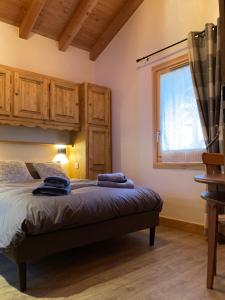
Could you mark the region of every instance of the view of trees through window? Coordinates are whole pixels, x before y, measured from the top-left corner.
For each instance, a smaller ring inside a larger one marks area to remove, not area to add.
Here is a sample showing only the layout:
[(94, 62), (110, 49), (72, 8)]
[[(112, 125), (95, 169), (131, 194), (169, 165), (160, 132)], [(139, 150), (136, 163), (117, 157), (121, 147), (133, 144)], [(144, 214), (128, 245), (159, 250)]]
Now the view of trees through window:
[(161, 144), (161, 151), (186, 150), (203, 149), (205, 146), (199, 117), (198, 110), (193, 88), (190, 70), (190, 67), (187, 65), (174, 70), (160, 76), (160, 102)]

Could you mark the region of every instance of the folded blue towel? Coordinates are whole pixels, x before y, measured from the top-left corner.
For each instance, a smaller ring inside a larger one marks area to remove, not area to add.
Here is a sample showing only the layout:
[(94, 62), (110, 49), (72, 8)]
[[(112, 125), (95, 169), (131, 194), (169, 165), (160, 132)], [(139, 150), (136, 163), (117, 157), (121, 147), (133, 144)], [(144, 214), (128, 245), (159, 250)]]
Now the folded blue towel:
[(59, 176), (49, 176), (44, 179), (44, 183), (48, 184), (49, 185), (58, 187), (65, 186), (69, 186), (70, 184), (70, 179), (65, 177)]
[(98, 181), (105, 181), (114, 182), (123, 183), (127, 181), (127, 178), (123, 173), (119, 172), (117, 173), (113, 173), (103, 174), (99, 174), (98, 177)]
[(71, 191), (71, 186), (69, 185), (62, 187), (57, 187), (50, 185), (46, 185), (48, 184), (44, 183), (34, 190), (32, 191), (33, 195), (40, 195), (57, 196), (66, 195), (70, 193)]
[(62, 183), (44, 183), (44, 185), (51, 187), (60, 188), (64, 188), (68, 186), (69, 185), (65, 185)]
[(102, 187), (117, 188), (123, 188), (132, 189), (134, 188), (134, 184), (132, 180), (131, 179), (127, 179), (127, 181), (122, 183), (120, 182), (104, 181), (99, 181), (98, 180), (97, 185)]

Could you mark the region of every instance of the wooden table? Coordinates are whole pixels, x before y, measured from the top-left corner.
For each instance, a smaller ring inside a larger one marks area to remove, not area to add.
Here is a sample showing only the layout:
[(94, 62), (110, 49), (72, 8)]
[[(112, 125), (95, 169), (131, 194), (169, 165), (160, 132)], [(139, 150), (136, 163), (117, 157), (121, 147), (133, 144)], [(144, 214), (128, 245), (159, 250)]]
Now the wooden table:
[(210, 175), (205, 174), (201, 175), (196, 175), (194, 178), (195, 181), (201, 183), (208, 184), (225, 185), (225, 174), (218, 174)]
[[(214, 275), (216, 275), (216, 257), (217, 245), (218, 223), (218, 206), (225, 206), (225, 192), (221, 192), (217, 190), (218, 191), (207, 191), (201, 193), (201, 197), (207, 201), (208, 209), (208, 253), (207, 276), (207, 288), (212, 289), (213, 285)], [(211, 185), (213, 184), (217, 186), (225, 185), (225, 174), (219, 174), (209, 175), (205, 174), (203, 175), (196, 175), (193, 179), (197, 182)]]

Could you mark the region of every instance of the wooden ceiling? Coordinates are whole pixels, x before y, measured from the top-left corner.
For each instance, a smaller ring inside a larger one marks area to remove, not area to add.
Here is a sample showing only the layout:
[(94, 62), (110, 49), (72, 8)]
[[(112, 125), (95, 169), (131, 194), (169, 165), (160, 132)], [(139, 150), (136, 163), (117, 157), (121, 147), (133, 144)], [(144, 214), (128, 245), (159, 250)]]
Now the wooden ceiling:
[(2, 21), (19, 27), (19, 35), (21, 38), (28, 39), (31, 32), (37, 33), (44, 36), (58, 41), (59, 50), (64, 51), (71, 45), (85, 50), (89, 51), (91, 60), (95, 60), (106, 47), (121, 28), (144, 0), (0, 0), (0, 21)]

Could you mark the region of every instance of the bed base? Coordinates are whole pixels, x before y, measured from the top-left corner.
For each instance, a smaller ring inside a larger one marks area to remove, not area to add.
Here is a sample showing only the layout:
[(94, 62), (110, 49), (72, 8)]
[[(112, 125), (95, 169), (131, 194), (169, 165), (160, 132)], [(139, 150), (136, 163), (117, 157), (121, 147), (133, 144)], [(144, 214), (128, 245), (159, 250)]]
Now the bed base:
[(19, 282), (19, 290), (23, 292), (27, 290), (26, 277), (27, 261), (36, 259), (55, 253), (60, 252), (111, 238), (133, 232), (149, 228), (149, 246), (153, 246), (155, 238), (155, 229), (159, 222), (159, 212), (153, 211), (118, 218), (106, 221), (75, 228), (66, 229), (44, 234), (33, 236), (29, 236), (21, 243), (19, 247), (6, 249), (2, 253), (16, 263)]

